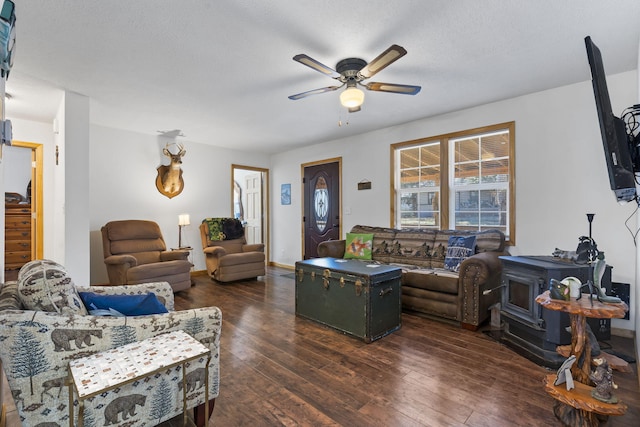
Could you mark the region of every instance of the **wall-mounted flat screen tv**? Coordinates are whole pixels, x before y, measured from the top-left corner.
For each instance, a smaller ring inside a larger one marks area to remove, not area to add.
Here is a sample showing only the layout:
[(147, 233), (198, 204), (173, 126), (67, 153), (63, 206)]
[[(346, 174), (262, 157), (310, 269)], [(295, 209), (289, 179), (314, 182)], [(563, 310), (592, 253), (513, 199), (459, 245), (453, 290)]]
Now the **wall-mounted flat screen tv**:
[(609, 95), (601, 52), (588, 35), (585, 40), (587, 55), (590, 66), (597, 113), (599, 121), (610, 185), (618, 201), (623, 202), (634, 200), (636, 196), (636, 187), (635, 176), (629, 148), (629, 140), (624, 121), (613, 114)]

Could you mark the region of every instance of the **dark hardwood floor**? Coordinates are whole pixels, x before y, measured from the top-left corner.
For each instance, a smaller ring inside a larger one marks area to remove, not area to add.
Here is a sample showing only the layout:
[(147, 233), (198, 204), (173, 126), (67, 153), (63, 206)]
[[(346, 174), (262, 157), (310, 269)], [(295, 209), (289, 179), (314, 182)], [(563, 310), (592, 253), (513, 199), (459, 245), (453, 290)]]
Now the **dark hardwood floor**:
[[(543, 389), (543, 378), (549, 371), (533, 363), (481, 332), (472, 332), (441, 322), (404, 313), (400, 330), (369, 344), (313, 322), (295, 316), (295, 284), (291, 270), (271, 267), (261, 280), (222, 284), (215, 283), (205, 276), (196, 277), (193, 288), (176, 294), (176, 309), (216, 305), (223, 311), (223, 330), (221, 340), (221, 385), (210, 426), (291, 426), (296, 425), (337, 426), (560, 426), (552, 411), (554, 401)], [(609, 426), (640, 426), (640, 397), (636, 364), (632, 364), (634, 373), (614, 372), (614, 380), (620, 386), (615, 394), (630, 407), (624, 417), (610, 417)], [(616, 350), (633, 355), (633, 340), (614, 337), (611, 343)]]
[[(260, 280), (221, 284), (211, 281), (207, 276), (195, 276), (195, 287), (175, 294), (176, 310), (215, 305), (223, 311), (223, 330), (221, 340), (221, 380), (220, 391), (209, 426), (475, 426), (561, 426), (552, 411), (554, 400), (543, 390), (543, 378), (549, 371), (533, 363), (481, 332), (472, 332), (441, 322), (403, 313), (401, 329), (369, 345), (313, 322), (295, 316), (295, 284), (291, 270), (269, 267), (267, 276)], [(619, 386), (616, 395), (630, 407), (624, 416), (610, 418), (608, 426), (640, 426), (640, 396), (636, 364), (632, 364), (633, 373), (614, 372), (614, 380)], [(633, 356), (633, 341), (614, 336), (610, 343), (616, 350)], [(181, 426), (181, 418), (161, 424), (165, 427)]]

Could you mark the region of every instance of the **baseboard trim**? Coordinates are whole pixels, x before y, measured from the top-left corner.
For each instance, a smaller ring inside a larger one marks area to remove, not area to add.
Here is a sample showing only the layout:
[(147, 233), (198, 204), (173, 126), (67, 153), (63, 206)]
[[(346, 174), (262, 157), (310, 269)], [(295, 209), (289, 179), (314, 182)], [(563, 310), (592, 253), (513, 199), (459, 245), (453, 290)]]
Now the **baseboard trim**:
[(191, 271), (190, 275), (193, 277), (205, 276), (209, 275), (208, 274), (206, 270), (194, 270), (196, 271)]
[(633, 330), (612, 327), (611, 330), (611, 334), (616, 336), (633, 339), (635, 336), (635, 331)]
[(270, 266), (273, 266), (282, 268), (294, 271), (295, 270), (295, 266), (288, 265), (284, 264), (282, 264), (275, 262), (271, 261), (267, 264)]

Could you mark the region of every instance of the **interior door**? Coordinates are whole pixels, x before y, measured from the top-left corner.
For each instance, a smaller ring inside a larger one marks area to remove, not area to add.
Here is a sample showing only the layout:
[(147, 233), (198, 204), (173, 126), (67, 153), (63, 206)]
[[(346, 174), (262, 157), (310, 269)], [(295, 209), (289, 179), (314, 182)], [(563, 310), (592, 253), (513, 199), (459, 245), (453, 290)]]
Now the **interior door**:
[(249, 243), (263, 243), (267, 262), (269, 261), (269, 170), (264, 168), (231, 164), (231, 215), (241, 220), (245, 226), (245, 237)]
[(244, 208), (245, 232), (246, 239), (248, 244), (263, 243), (262, 238), (262, 185), (260, 173), (246, 175), (245, 180)]
[[(11, 184), (15, 176), (26, 176), (23, 182), (11, 191), (18, 193), (29, 202), (22, 206), (30, 208), (31, 226), (28, 231), (30, 243), (30, 256), (28, 260), (43, 258), (43, 178), (43, 144), (13, 140), (10, 150), (5, 150), (6, 163), (4, 171), (5, 191)], [(15, 230), (11, 230), (11, 225), (7, 224), (5, 219), (5, 268), (12, 264), (7, 261), (7, 257), (14, 248), (11, 243), (6, 241), (11, 239)], [(4, 280), (16, 280), (18, 269), (3, 270)], [(11, 158), (12, 154), (16, 154), (15, 150), (21, 150), (20, 158), (26, 157), (26, 161), (16, 161), (16, 158)]]
[(304, 214), (303, 218), (304, 226), (304, 259), (318, 258), (317, 247), (320, 242), (340, 239), (341, 222), (340, 209), (340, 160), (331, 162), (307, 166), (303, 166), (304, 206)]

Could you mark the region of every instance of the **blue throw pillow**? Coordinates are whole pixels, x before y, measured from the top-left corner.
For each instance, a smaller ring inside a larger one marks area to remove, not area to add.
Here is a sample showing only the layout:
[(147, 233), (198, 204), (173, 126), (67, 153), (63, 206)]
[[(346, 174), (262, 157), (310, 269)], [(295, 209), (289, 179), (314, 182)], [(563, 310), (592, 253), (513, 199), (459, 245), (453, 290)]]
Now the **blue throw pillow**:
[(126, 316), (134, 316), (154, 314), (168, 313), (166, 307), (159, 301), (154, 293), (149, 293), (141, 295), (102, 295), (91, 292), (79, 292), (80, 297), (88, 311), (99, 310), (114, 310)]
[(461, 264), (464, 260), (475, 253), (476, 237), (475, 235), (471, 236), (449, 236), (448, 245), (444, 263), (444, 268), (448, 270), (458, 272)]

